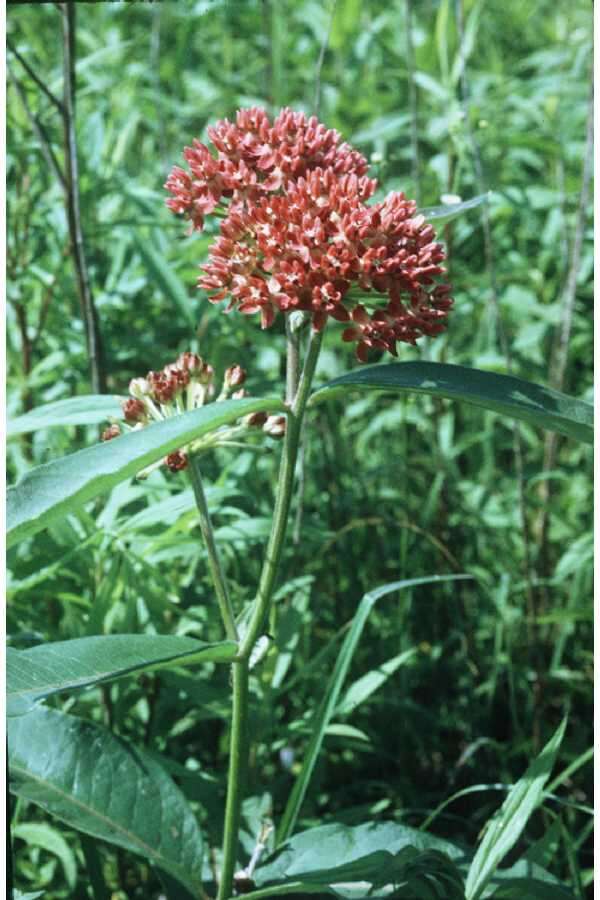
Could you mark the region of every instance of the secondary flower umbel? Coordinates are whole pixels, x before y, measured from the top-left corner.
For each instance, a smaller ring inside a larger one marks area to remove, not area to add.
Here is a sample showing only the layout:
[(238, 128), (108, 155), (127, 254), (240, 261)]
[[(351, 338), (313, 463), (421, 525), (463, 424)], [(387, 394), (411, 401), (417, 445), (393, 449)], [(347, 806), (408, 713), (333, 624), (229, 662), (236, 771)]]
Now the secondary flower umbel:
[(452, 303), (450, 286), (435, 281), (443, 272), (444, 249), (435, 240), (435, 231), (403, 193), (391, 192), (384, 201), (369, 206), (377, 182), (367, 176), (368, 166), (364, 157), (314, 118), (284, 108), (272, 123), (263, 109), (239, 110), (235, 124), (225, 120), (207, 130), (216, 150), (216, 157), (199, 141), (183, 152), (191, 172), (175, 167), (165, 185), (172, 195), (166, 205), (191, 219), (192, 229), (202, 230), (205, 216), (227, 200), (229, 204), (198, 285), (212, 292), (211, 302), (229, 300), (227, 311), (236, 308), (245, 315), (260, 312), (262, 327), (269, 327), (278, 312), (304, 311), (310, 315), (315, 331), (323, 328), (329, 316), (348, 325), (342, 336), (345, 341), (357, 341), (357, 357), (365, 362), (370, 347), (396, 354), (397, 341), (414, 344), (421, 335), (434, 336), (442, 331)]
[[(224, 374), (221, 390), (216, 398), (215, 375), (213, 367), (193, 352), (183, 352), (176, 361), (159, 371), (149, 371), (145, 378), (134, 378), (128, 387), (130, 395), (122, 404), (124, 423), (113, 422), (102, 434), (102, 440), (107, 441), (117, 437), (124, 431), (138, 430), (156, 421), (161, 421), (181, 413), (201, 407), (214, 398), (218, 402), (230, 398), (237, 399), (248, 395), (243, 386), (247, 373), (237, 364), (229, 367)], [(251, 413), (232, 425), (221, 428), (191, 444), (177, 450), (142, 472), (138, 477), (147, 475), (152, 470), (163, 463), (173, 472), (187, 468), (189, 451), (198, 451), (224, 445), (243, 436), (249, 428), (262, 427), (267, 434), (278, 438), (285, 430), (285, 417), (270, 416), (266, 413)]]

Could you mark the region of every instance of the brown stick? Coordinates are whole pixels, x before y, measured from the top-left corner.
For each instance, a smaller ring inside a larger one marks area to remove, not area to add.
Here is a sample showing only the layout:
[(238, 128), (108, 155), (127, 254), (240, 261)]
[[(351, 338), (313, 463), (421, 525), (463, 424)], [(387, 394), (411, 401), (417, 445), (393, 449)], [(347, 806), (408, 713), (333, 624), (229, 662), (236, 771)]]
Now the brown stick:
[(67, 213), (72, 252), (75, 266), (78, 291), (85, 331), (92, 386), (93, 392), (102, 393), (106, 391), (106, 378), (104, 368), (103, 351), (97, 313), (93, 298), (85, 255), (81, 222), (78, 166), (75, 127), (75, 7), (73, 1), (61, 4), (63, 23), (63, 68), (64, 76), (63, 99), (63, 123), (65, 148), (66, 192)]
[(7, 72), (9, 79), (14, 86), (20, 99), (25, 112), (34, 132), (39, 140), (42, 152), (48, 166), (54, 173), (63, 188), (66, 189), (65, 177), (57, 160), (52, 147), (51, 142), (45, 129), (38, 117), (32, 111), (29, 105), (25, 91), (19, 80), (14, 75), (9, 66), (7, 66)]
[(7, 38), (7, 45), (9, 49), (33, 81), (46, 97), (58, 110), (61, 115), (63, 114), (63, 106), (59, 99), (51, 92), (41, 79), (18, 51), (9, 38)]

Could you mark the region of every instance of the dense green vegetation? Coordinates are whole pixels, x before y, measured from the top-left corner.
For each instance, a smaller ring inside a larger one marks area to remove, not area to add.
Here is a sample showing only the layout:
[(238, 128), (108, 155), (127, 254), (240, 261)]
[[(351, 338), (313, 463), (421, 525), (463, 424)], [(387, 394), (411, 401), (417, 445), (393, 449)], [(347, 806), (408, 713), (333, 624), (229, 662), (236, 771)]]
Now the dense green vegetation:
[[(263, 332), (254, 316), (225, 315), (194, 284), (217, 226), (193, 236), (165, 207), (162, 184), (192, 138), (205, 138), (207, 125), (246, 106), (313, 110), (369, 157), (383, 192), (402, 189), (425, 209), (489, 194), (488, 200), (448, 221), (436, 210), (456, 301), (445, 335), (401, 348), (401, 360), (457, 364), (521, 378), (590, 401), (592, 377), (589, 99), (591, 48), (589, 3), (341, 0), (334, 5), (316, 0), (167, 0), (77, 5), (75, 54), (77, 147), (83, 244), (103, 348), (99, 387), (92, 382), (64, 192), (53, 165), (67, 169), (61, 115), (44, 91), (63, 97), (62, 13), (52, 4), (14, 6), (8, 12), (8, 411), (10, 420), (44, 404), (90, 393), (125, 394), (131, 378), (162, 367), (187, 348), (203, 354), (220, 374), (234, 362), (245, 367), (252, 397), (283, 395), (285, 336), (282, 322)], [(591, 892), (592, 608), (591, 455), (589, 446), (475, 406), (423, 394), (394, 396), (367, 392), (342, 394), (311, 406), (289, 534), (269, 629), (275, 640), (250, 683), (253, 738), (242, 838), (249, 857), (264, 815), (279, 821), (313, 729), (311, 722), (362, 595), (391, 581), (467, 573), (472, 578), (417, 586), (378, 599), (360, 638), (300, 816), (301, 829), (336, 821), (355, 826), (369, 819), (427, 828), (456, 844), (475, 848), (482, 827), (569, 714), (553, 777), (565, 773), (534, 813), (504, 865), (525, 857), (542, 865), (565, 885), (576, 899)], [(160, 469), (144, 481), (126, 481), (8, 550), (8, 645), (15, 649), (97, 635), (171, 635), (213, 642), (223, 640), (188, 476)], [(178, 783), (204, 830), (207, 846), (220, 848), (230, 720), (228, 666), (208, 664), (142, 673), (81, 692), (52, 695), (45, 705), (91, 721), (146, 750)], [(14, 885), (50, 898), (158, 897), (162, 889), (155, 867), (130, 851), (82, 835), (24, 798), (12, 799)], [(249, 449), (219, 448), (203, 462), (208, 500), (237, 613), (251, 600), (260, 574), (281, 443), (266, 437)], [(18, 433), (7, 443), (10, 482), (43, 463), (98, 443), (99, 429), (93, 416), (87, 422)], [(316, 386), (359, 367), (334, 322), (327, 330), (315, 380)], [(435, 816), (438, 805), (470, 787)]]

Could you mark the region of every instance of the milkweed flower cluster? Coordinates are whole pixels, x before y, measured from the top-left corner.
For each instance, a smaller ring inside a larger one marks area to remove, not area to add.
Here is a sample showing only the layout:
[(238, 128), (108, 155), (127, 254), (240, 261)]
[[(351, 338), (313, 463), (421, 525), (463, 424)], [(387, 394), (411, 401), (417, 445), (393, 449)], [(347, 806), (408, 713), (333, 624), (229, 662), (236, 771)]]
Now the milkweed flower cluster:
[(415, 202), (394, 191), (381, 202), (369, 204), (378, 183), (368, 176), (367, 159), (315, 118), (284, 108), (272, 122), (262, 108), (239, 110), (234, 124), (225, 119), (207, 130), (216, 154), (197, 140), (183, 151), (189, 170), (174, 166), (165, 185), (172, 196), (166, 202), (172, 211), (189, 219), (192, 231), (203, 229), (205, 216), (215, 212), (224, 216), (198, 284), (209, 292), (211, 302), (228, 301), (227, 311), (235, 308), (245, 314), (260, 313), (262, 328), (270, 327), (278, 312), (304, 311), (310, 316), (314, 330), (321, 330), (330, 316), (347, 325), (341, 337), (357, 345), (357, 357), (364, 362), (371, 347), (397, 355), (396, 342), (414, 343), (423, 335), (435, 336), (443, 330), (452, 303), (451, 286), (436, 281), (443, 273), (444, 249), (436, 240), (434, 228), (418, 213)]
[[(114, 439), (124, 432), (140, 429), (156, 421), (161, 421), (184, 412), (199, 408), (214, 399), (218, 402), (229, 398), (238, 399), (249, 395), (242, 386), (246, 380), (246, 372), (240, 365), (232, 365), (225, 371), (220, 392), (216, 397), (215, 373), (213, 367), (197, 354), (187, 351), (180, 354), (176, 362), (166, 365), (161, 371), (151, 371), (143, 378), (134, 378), (129, 385), (129, 397), (122, 401), (123, 422), (114, 422), (102, 433), (102, 441)], [(232, 425), (215, 431), (196, 442), (170, 454), (156, 464), (143, 471), (139, 476), (145, 476), (154, 468), (164, 463), (171, 471), (179, 471), (186, 468), (188, 463), (188, 452), (202, 450), (225, 444), (244, 435), (248, 429), (261, 427), (263, 431), (273, 437), (281, 437), (285, 431), (285, 416), (256, 412), (244, 417)]]

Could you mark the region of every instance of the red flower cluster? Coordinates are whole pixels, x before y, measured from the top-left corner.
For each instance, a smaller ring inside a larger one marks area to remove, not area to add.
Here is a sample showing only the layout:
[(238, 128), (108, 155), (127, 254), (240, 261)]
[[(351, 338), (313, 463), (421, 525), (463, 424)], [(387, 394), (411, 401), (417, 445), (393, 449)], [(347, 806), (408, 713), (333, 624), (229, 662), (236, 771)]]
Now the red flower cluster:
[(366, 159), (315, 119), (285, 108), (271, 124), (263, 109), (238, 111), (235, 125), (226, 120), (207, 130), (217, 153), (216, 159), (198, 140), (184, 152), (191, 174), (175, 166), (165, 186), (174, 196), (166, 202), (173, 211), (190, 217), (193, 229), (202, 229), (204, 218), (226, 197), (230, 206), (198, 284), (213, 293), (209, 300), (216, 302), (229, 298), (228, 310), (235, 308), (246, 314), (260, 312), (262, 327), (271, 326), (277, 312), (305, 311), (311, 315), (314, 329), (321, 330), (330, 316), (349, 325), (342, 339), (357, 342), (357, 358), (366, 362), (369, 347), (396, 353), (396, 342), (416, 343), (417, 337), (441, 333), (452, 302), (449, 286), (434, 281), (443, 271), (444, 252), (433, 230), (403, 193), (392, 193), (382, 202), (368, 206), (377, 184), (367, 176)]

